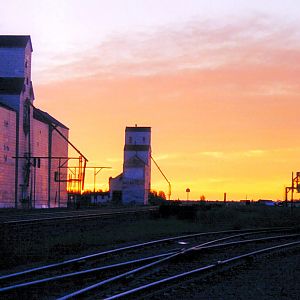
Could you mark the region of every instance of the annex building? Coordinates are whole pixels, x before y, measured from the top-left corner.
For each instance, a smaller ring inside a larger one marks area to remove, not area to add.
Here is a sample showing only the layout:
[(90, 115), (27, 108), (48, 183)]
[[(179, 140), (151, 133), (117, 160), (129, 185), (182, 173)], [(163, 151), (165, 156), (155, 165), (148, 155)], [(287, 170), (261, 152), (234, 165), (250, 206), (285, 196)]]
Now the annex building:
[(68, 151), (68, 128), (49, 114), (35, 107), (34, 91), (31, 76), (31, 62), (33, 49), (30, 36), (0, 35), (0, 208), (39, 208), (62, 207), (67, 206), (67, 167), (62, 168), (62, 159), (67, 161)]

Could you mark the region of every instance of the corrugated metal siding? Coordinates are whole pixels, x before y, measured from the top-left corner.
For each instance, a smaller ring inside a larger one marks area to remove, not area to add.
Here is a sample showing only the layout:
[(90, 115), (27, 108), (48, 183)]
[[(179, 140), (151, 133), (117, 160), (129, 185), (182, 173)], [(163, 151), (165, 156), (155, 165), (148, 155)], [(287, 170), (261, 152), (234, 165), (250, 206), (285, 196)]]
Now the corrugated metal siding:
[[(36, 167), (32, 169), (32, 174), (35, 179), (35, 208), (44, 208), (48, 207), (48, 159), (40, 159), (40, 168)], [(33, 156), (48, 157), (48, 135), (49, 127), (48, 125), (37, 120), (33, 119)], [(34, 177), (34, 172), (36, 173)]]
[(15, 157), (16, 142), (16, 114), (15, 112), (2, 107), (0, 107), (0, 183), (0, 207), (15, 207), (15, 160), (11, 157)]
[[(59, 160), (52, 160), (51, 167), (51, 207), (67, 207), (67, 182), (55, 182), (54, 177), (54, 172), (58, 170), (59, 164)], [(66, 141), (54, 130), (52, 133), (52, 156), (55, 157), (61, 156), (62, 157), (68, 157), (68, 145)], [(67, 179), (67, 170), (68, 169), (64, 168), (60, 170), (61, 172), (61, 178)], [(60, 127), (59, 130), (67, 139), (68, 137), (68, 130)]]

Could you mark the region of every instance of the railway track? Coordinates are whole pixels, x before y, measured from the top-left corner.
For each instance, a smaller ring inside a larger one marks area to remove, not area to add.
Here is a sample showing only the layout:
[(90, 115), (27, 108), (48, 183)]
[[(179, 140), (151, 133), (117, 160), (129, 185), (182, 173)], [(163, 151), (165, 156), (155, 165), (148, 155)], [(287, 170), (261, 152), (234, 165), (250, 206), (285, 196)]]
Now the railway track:
[[(198, 281), (208, 276), (212, 277), (217, 273), (228, 271), (231, 268), (235, 268), (240, 267), (244, 264), (252, 263), (259, 256), (268, 254), (269, 255), (275, 252), (285, 252), (291, 248), (297, 248), (299, 254), (300, 240), (292, 242), (281, 244), (253, 251), (249, 251), (239, 255), (229, 257), (229, 258), (210, 263), (200, 267), (192, 269), (188, 271), (180, 272), (174, 275), (168, 276), (161, 279), (152, 281), (127, 290), (113, 295), (104, 296), (103, 299), (109, 300), (116, 299), (162, 299), (162, 295), (164, 299), (174, 299), (171, 294), (167, 293), (171, 288), (174, 296), (178, 297), (178, 293), (174, 293), (174, 289), (182, 287), (185, 281), (189, 283), (198, 279)], [(58, 298), (61, 299), (69, 299), (74, 297), (75, 293)], [(222, 299), (227, 298), (223, 293)], [(260, 264), (257, 260), (254, 264)], [(182, 298), (189, 298), (186, 295)], [(270, 258), (266, 257), (267, 261)], [(78, 290), (77, 295), (80, 295)]]
[(237, 256), (241, 259), (255, 255), (265, 251), (269, 248), (273, 250), (279, 248), (296, 246), (300, 245), (300, 234), (293, 228), (264, 228), (264, 229), (239, 231), (237, 230), (194, 234), (162, 239), (92, 254), (87, 256), (81, 257), (12, 274), (3, 274), (0, 278), (0, 296), (5, 294), (5, 299), (15, 299), (16, 297), (46, 299), (52, 298), (67, 299), (81, 297), (85, 298), (110, 299), (121, 297), (133, 296), (139, 293), (158, 287), (164, 286), (174, 281), (209, 270), (217, 269), (221, 266), (238, 261)]
[(133, 215), (139, 213), (144, 213), (157, 211), (159, 207), (138, 207), (134, 208), (110, 209), (102, 209), (96, 210), (87, 209), (89, 210), (67, 211), (49, 212), (31, 213), (27, 213), (7, 215), (0, 215), (0, 225), (6, 226), (15, 225), (29, 225), (52, 222), (61, 221), (83, 220), (98, 218), (108, 218), (113, 216), (124, 215)]

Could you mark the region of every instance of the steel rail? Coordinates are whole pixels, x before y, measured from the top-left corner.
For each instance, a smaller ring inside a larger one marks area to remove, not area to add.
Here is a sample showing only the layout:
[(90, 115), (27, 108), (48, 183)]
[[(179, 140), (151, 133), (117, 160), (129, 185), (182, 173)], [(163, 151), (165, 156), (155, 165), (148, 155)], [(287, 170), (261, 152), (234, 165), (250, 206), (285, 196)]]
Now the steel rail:
[(53, 281), (63, 279), (69, 278), (71, 277), (84, 275), (96, 272), (114, 269), (120, 268), (122, 267), (140, 263), (148, 261), (170, 255), (173, 253), (171, 252), (167, 252), (169, 253), (165, 253), (153, 256), (146, 257), (139, 259), (123, 262), (111, 265), (103, 266), (95, 268), (65, 274), (41, 279), (17, 284), (10, 286), (6, 286), (2, 288), (0, 288), (0, 293), (9, 291), (17, 289), (36, 285)]
[[(191, 247), (187, 249), (183, 249), (168, 256), (164, 258), (157, 260), (156, 261), (142, 266), (132, 270), (107, 279), (99, 282), (92, 285), (76, 291), (57, 299), (59, 300), (63, 300), (72, 298), (83, 294), (108, 283), (115, 281), (119, 279), (124, 278), (131, 276), (136, 273), (150, 268), (154, 266), (162, 263), (172, 259), (181, 255), (183, 255), (189, 253), (195, 249), (202, 247), (209, 245), (213, 244), (217, 242), (226, 240), (238, 237), (248, 235), (255, 234), (258, 232), (252, 232), (250, 233), (246, 233), (233, 235), (228, 237), (225, 237), (218, 239), (206, 242), (201, 244), (196, 247)], [(261, 233), (263, 232), (259, 232), (257, 233)], [(220, 245), (224, 246), (223, 244)], [(250, 241), (253, 242), (253, 240)], [(300, 235), (295, 235), (298, 236)]]
[(55, 263), (34, 268), (14, 273), (12, 273), (0, 276), (0, 281), (19, 276), (25, 275), (36, 272), (41, 271), (47, 270), (53, 268), (67, 265), (72, 263), (76, 263), (85, 260), (116, 253), (140, 248), (157, 244), (161, 243), (174, 241), (182, 239), (189, 239), (202, 236), (215, 235), (221, 234), (242, 233), (249, 233), (253, 232), (253, 234), (266, 231), (272, 231), (270, 232), (285, 230), (289, 230), (287, 231), (294, 230), (290, 227), (280, 227), (276, 228), (264, 228), (258, 229), (240, 230), (218, 231), (209, 232), (192, 234), (178, 236), (169, 238), (165, 238), (157, 240), (132, 245), (104, 251), (71, 259)]
[(290, 247), (296, 246), (296, 247), (300, 246), (300, 241), (295, 241), (297, 242), (293, 242), (274, 246), (250, 252), (223, 260), (213, 264), (207, 265), (206, 266), (189, 271), (177, 274), (145, 285), (120, 293), (116, 295), (105, 298), (105, 300), (111, 300), (121, 298), (127, 296), (131, 296), (136, 293), (150, 288), (156, 286), (176, 280), (181, 279), (190, 275), (194, 275), (205, 271), (214, 269), (221, 266), (225, 265), (250, 257), (257, 255), (266, 253)]
[(202, 247), (201, 245), (200, 247), (198, 246), (190, 249), (195, 251), (211, 249), (215, 248), (219, 248), (231, 246), (240, 245), (255, 242), (261, 242), (275, 240), (277, 239), (292, 238), (300, 236), (300, 234), (292, 234), (290, 235), (286, 235), (274, 236), (265, 238), (247, 239), (249, 240), (236, 241), (225, 243), (217, 244), (209, 246)]

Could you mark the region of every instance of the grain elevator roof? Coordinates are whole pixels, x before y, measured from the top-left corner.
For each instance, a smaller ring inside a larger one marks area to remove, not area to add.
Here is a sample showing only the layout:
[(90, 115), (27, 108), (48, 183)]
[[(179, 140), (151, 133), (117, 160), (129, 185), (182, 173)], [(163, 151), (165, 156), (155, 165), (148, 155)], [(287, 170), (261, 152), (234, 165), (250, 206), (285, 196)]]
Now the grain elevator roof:
[(28, 42), (29, 42), (31, 47), (31, 51), (33, 50), (30, 36), (28, 35), (0, 35), (0, 48), (24, 48), (26, 47)]

